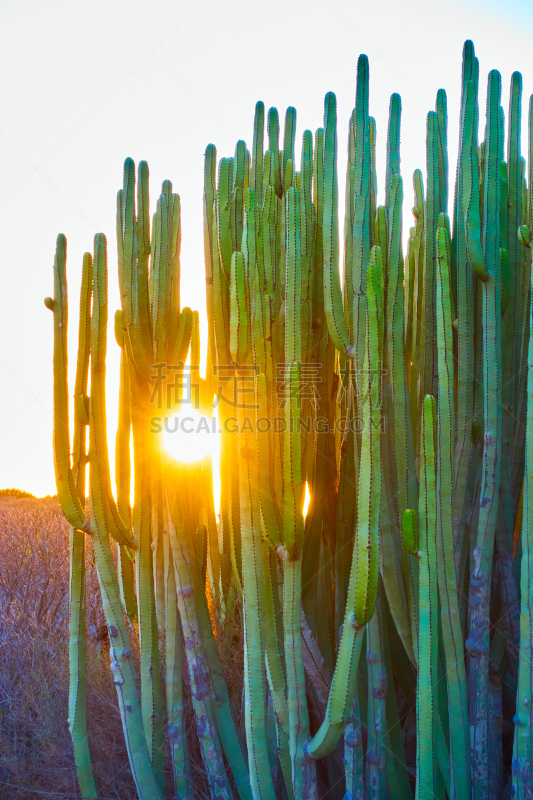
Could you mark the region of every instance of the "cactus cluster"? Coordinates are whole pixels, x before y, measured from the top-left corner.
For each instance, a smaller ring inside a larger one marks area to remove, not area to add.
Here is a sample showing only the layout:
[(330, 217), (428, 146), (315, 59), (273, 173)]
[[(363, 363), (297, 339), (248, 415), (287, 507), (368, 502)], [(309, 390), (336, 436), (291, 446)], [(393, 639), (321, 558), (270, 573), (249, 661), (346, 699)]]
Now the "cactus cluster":
[[(336, 97), (325, 96), (323, 128), (302, 135), (300, 160), (296, 158), (296, 110), (288, 107), (282, 133), (277, 109), (256, 104), (251, 152), (240, 139), (232, 157), (219, 159), (213, 144), (205, 152), (203, 220), (208, 331), (206, 378), (200, 377), (199, 313), (180, 305), (180, 199), (166, 180), (150, 220), (147, 164), (126, 160), (117, 203), (118, 268), (122, 308), (115, 315), (115, 336), (121, 351), (119, 421), (116, 443), (116, 493), (112, 491), (106, 428), (107, 253), (104, 234), (95, 235), (93, 254), (84, 254), (73, 432), (70, 436), (67, 373), (66, 239), (59, 235), (54, 265), (54, 297), (44, 301), (54, 314), (54, 459), (59, 500), (71, 527), (69, 723), (82, 796), (96, 799), (87, 735), (84, 572), (86, 536), (92, 539), (110, 643), (110, 657), (132, 772), (141, 800), (163, 798), (165, 757), (173, 767), (172, 797), (192, 799), (197, 791), (190, 767), (190, 746), (200, 752), (210, 797), (272, 800), (427, 798), (484, 800), (505, 796), (527, 800), (533, 793), (531, 608), (533, 539), (529, 516), (533, 495), (533, 354), (530, 350), (533, 183), (533, 102), (530, 106), (528, 167), (521, 153), (521, 75), (513, 73), (507, 122), (501, 103), (501, 74), (489, 73), (484, 138), (479, 142), (478, 63), (471, 41), (464, 44), (458, 158), (454, 198), (449, 200), (447, 99), (441, 88), (427, 117), (426, 170), (413, 173), (413, 222), (404, 254), (400, 145), (401, 99), (396, 93), (390, 99), (383, 205), (377, 205), (376, 122), (369, 114), (369, 58), (359, 56), (355, 105), (349, 121), (344, 223), (339, 230)], [(158, 401), (172, 414), (183, 404), (185, 376), (198, 410), (218, 414), (221, 437), (221, 498), (216, 522), (210, 459), (188, 465), (169, 458), (152, 423)], [(244, 638), (242, 704), (239, 716), (221, 665), (217, 640), (241, 624)], [(140, 639), (140, 698), (128, 638), (137, 623)], [(195, 725), (187, 732), (184, 696), (190, 695)]]

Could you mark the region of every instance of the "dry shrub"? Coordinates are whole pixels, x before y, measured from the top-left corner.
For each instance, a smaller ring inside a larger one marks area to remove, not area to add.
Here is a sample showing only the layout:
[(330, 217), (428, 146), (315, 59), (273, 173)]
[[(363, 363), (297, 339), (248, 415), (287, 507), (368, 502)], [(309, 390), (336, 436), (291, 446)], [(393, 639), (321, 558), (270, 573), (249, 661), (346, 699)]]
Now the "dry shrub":
[[(0, 797), (16, 800), (44, 798), (80, 798), (75, 771), (72, 744), (68, 727), (68, 616), (69, 560), (68, 526), (56, 501), (8, 497), (0, 499), (0, 679)], [(125, 747), (116, 695), (111, 676), (106, 640), (100, 641), (104, 621), (92, 548), (89, 541), (87, 546), (88, 716), (89, 739), (96, 781), (102, 798), (136, 798)], [(133, 652), (138, 651), (138, 632), (132, 631)]]
[[(55, 498), (36, 499), (11, 493), (0, 496), (0, 796), (4, 800), (81, 800), (75, 769), (72, 744), (67, 724), (69, 676), (68, 647), (69, 529)], [(101, 800), (132, 800), (137, 797), (129, 766), (115, 690), (109, 665), (109, 645), (91, 543), (87, 536), (86, 564), (87, 602), (87, 708), (89, 741), (96, 783)], [(244, 719), (242, 711), (243, 662), (243, 638), (240, 604), (230, 595), (226, 605), (225, 624), (221, 623), (221, 609), (208, 599), (222, 666), (239, 735), (244, 741)], [(210, 797), (198, 743), (189, 686), (185, 668), (184, 691), (189, 750), (189, 774), (194, 783), (196, 800)], [(133, 660), (139, 666), (139, 631), (135, 624), (130, 630)], [(165, 773), (165, 796), (173, 797), (171, 767), (167, 757)], [(164, 676), (164, 642), (160, 639), (161, 668)]]

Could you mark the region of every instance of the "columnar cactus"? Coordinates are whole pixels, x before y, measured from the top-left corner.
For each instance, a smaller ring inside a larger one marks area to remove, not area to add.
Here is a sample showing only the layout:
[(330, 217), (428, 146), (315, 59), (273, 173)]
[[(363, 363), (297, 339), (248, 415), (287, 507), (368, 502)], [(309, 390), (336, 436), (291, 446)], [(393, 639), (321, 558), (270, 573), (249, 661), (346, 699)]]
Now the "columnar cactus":
[[(115, 338), (121, 350), (115, 493), (109, 468), (105, 384), (108, 310), (106, 238), (96, 234), (93, 254), (84, 254), (72, 445), (70, 436), (67, 361), (66, 239), (58, 236), (54, 270), (54, 297), (44, 301), (54, 314), (54, 459), (59, 500), (71, 529), (69, 721), (81, 793), (97, 798), (86, 735), (85, 537), (92, 539), (110, 642), (110, 657), (132, 772), (141, 800), (163, 797), (165, 757), (169, 757), (175, 798), (195, 795), (194, 760), (213, 799), (412, 798), (484, 799), (508, 793), (525, 800), (531, 793), (530, 511), (531, 369), (531, 239), (533, 196), (533, 100), (529, 110), (528, 166), (521, 154), (521, 75), (512, 74), (506, 150), (500, 74), (489, 74), (484, 142), (478, 143), (478, 62), (471, 42), (464, 43), (458, 162), (453, 203), (449, 191), (447, 98), (441, 88), (427, 117), (426, 170), (413, 172), (414, 220), (403, 254), (403, 180), (400, 168), (401, 98), (391, 95), (382, 204), (377, 206), (376, 122), (370, 114), (368, 57), (359, 57), (355, 103), (349, 122), (341, 276), (336, 97), (331, 91), (325, 97), (323, 126), (296, 139), (296, 110), (288, 107), (282, 132), (277, 109), (256, 104), (251, 149), (240, 139), (232, 156), (218, 159), (213, 144), (205, 152), (203, 213), (207, 322), (206, 375), (200, 375), (200, 317), (180, 304), (181, 200), (167, 180), (150, 218), (148, 165), (127, 160), (117, 202), (117, 242), (121, 309), (115, 314)], [(210, 458), (190, 465), (172, 460), (163, 449), (161, 419), (184, 408), (186, 378), (197, 410), (218, 416), (221, 451), (221, 497), (216, 521)], [(243, 679), (225, 676), (220, 647), (243, 627)], [(137, 692), (130, 638), (137, 624), (140, 638), (140, 697)], [(508, 757), (513, 713), (514, 754)]]

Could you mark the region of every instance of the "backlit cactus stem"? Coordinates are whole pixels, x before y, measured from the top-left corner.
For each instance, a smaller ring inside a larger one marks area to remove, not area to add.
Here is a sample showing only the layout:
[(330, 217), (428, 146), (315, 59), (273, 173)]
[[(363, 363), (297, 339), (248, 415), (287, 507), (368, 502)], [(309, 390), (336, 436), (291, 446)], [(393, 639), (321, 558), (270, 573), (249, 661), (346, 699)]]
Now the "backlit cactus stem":
[(419, 616), (417, 702), (416, 712), (417, 720), (417, 749), (416, 800), (431, 800), (438, 795), (437, 738), (437, 683), (438, 627), (437, 605), (438, 601), (436, 531), (437, 525), (435, 453), (435, 399), (428, 394), (423, 401), (422, 423), (419, 508), (418, 512), (419, 546)]
[(334, 93), (328, 93), (325, 98), (324, 119), (324, 159), (323, 222), (322, 227), (324, 262), (324, 301), (329, 333), (337, 349), (349, 357), (355, 356), (343, 312), (339, 272), (338, 192), (337, 166), (336, 99)]
[[(162, 797), (162, 788), (157, 781), (153, 770), (143, 726), (131, 656), (131, 648), (124, 622), (123, 608), (120, 601), (119, 588), (109, 545), (110, 519), (110, 493), (105, 434), (105, 370), (107, 315), (107, 270), (105, 237), (98, 233), (95, 237), (95, 248), (93, 274), (93, 307), (91, 333), (91, 378), (89, 459), (90, 471), (90, 515), (96, 562), (102, 598), (111, 645), (111, 667), (117, 692), (130, 763), (139, 794), (141, 798)], [(128, 538), (124, 543), (131, 544)]]
[[(122, 519), (130, 524), (131, 516), (130, 500), (131, 482), (130, 444), (131, 425), (130, 404), (130, 384), (128, 372), (128, 358), (125, 351), (124, 334), (122, 320), (122, 312), (117, 312), (115, 316), (115, 335), (118, 343), (121, 348), (118, 421), (115, 449), (116, 481), (117, 491), (117, 506)], [(134, 573), (131, 555), (126, 549), (124, 545), (118, 545), (118, 572), (122, 601), (130, 622), (138, 620), (137, 601), (134, 588)]]
[(449, 263), (450, 245), (445, 215), (442, 215), (443, 226), (438, 228), (436, 240), (437, 256), (436, 305), (437, 313), (437, 344), (439, 381), (437, 455), (437, 492), (436, 497), (438, 586), (440, 602), (445, 665), (448, 694), (448, 711), (450, 723), (450, 799), (468, 797), (470, 792), (467, 691), (463, 655), (463, 644), (458, 605), (452, 531), (452, 490), (455, 468), (454, 447), (455, 435), (452, 306)]
[[(531, 641), (533, 626), (533, 612), (531, 599), (533, 595), (532, 583), (533, 579), (533, 540), (532, 531), (533, 483), (533, 332), (530, 328), (527, 381), (527, 427), (525, 453), (525, 469), (523, 495), (523, 518), (521, 536), (522, 549), (521, 566), (521, 584), (520, 647), (516, 712), (513, 720), (515, 728), (512, 769), (512, 793), (515, 800), (525, 800), (530, 790), (533, 771), (531, 739), (532, 734), (533, 661), (531, 649)], [(524, 226), (520, 232), (520, 241), (529, 245), (530, 237), (529, 229)]]
[(500, 182), (501, 130), (499, 122), (501, 79), (498, 71), (494, 70), (489, 74), (487, 98), (487, 117), (485, 137), (483, 196), (483, 255), (487, 270), (488, 279), (483, 284), (483, 362), (484, 434), (479, 515), (476, 546), (473, 552), (474, 562), (470, 580), (470, 624), (466, 647), (470, 655), (470, 704), (472, 763), (472, 787), (474, 800), (480, 800), (487, 795), (489, 766), (488, 759), (488, 665), (490, 620), (489, 608), (494, 540), (496, 528), (501, 466), (500, 462), (502, 423), (501, 398), (501, 315), (500, 292)]
[(191, 565), (191, 556), (185, 543), (186, 537), (181, 516), (178, 511), (171, 511), (172, 520), (170, 524), (170, 542), (175, 573), (179, 612), (182, 626), (189, 677), (191, 682), (192, 700), (197, 722), (197, 731), (202, 757), (206, 770), (211, 796), (228, 800), (231, 796), (229, 783), (225, 772), (220, 741), (216, 728), (212, 705), (212, 696), (207, 661), (198, 622), (194, 590), (195, 586)]
[[(403, 185), (401, 176), (394, 174), (389, 188), (388, 229), (386, 236), (388, 247), (385, 302), (383, 312), (386, 323), (383, 346), (383, 373), (378, 380), (383, 382), (383, 413), (387, 426), (383, 439), (383, 491), (381, 501), (382, 550), (381, 569), (389, 605), (407, 653), (414, 663), (413, 639), (416, 635), (415, 592), (416, 582), (415, 565), (410, 564), (408, 555), (401, 545), (400, 522), (405, 507), (415, 505), (417, 501), (414, 448), (410, 418), (409, 400), (403, 344), (404, 322), (403, 273), (403, 257), (401, 243), (401, 212), (403, 200)], [(397, 155), (388, 157), (395, 163), (399, 161), (399, 144), (389, 146)], [(399, 112), (398, 103), (391, 103), (391, 114)], [(399, 121), (390, 120), (389, 128), (399, 128)], [(378, 366), (371, 367), (375, 372)]]
[(387, 752), (387, 733), (386, 702), (387, 694), (389, 690), (387, 672), (384, 662), (384, 620), (383, 597), (379, 591), (376, 601), (376, 609), (367, 627), (367, 646), (366, 657), (369, 687), (367, 720), (368, 738), (366, 757), (366, 777), (367, 799), (372, 800), (380, 800), (387, 796), (387, 760), (391, 758), (391, 754)]
[(381, 394), (380, 379), (376, 380), (373, 374), (381, 362), (383, 335), (383, 307), (381, 257), (380, 248), (374, 247), (372, 251), (367, 287), (367, 340), (364, 367), (368, 377), (368, 387), (367, 400), (363, 409), (364, 428), (361, 446), (361, 457), (358, 481), (358, 498), (357, 521), (354, 546), (354, 555), (357, 575), (353, 613), (355, 625), (362, 628), (373, 616), (377, 589), (379, 568), (379, 521), (381, 486)]
[(383, 308), (381, 257), (380, 248), (373, 248), (367, 286), (367, 341), (365, 357), (365, 368), (368, 381), (367, 388), (367, 401), (363, 407), (364, 417), (358, 491), (358, 516), (347, 597), (345, 618), (324, 721), (306, 750), (315, 759), (323, 757), (333, 751), (349, 721), (356, 685), (356, 675), (363, 638), (364, 627), (373, 614), (379, 573), (379, 517), (381, 484), (380, 465), (381, 410), (379, 381), (371, 379), (371, 365), (379, 363), (381, 357)]
[(69, 523), (76, 529), (84, 531), (87, 526), (84, 510), (77, 491), (70, 461), (69, 410), (67, 384), (68, 369), (67, 348), (68, 307), (66, 273), (66, 257), (67, 245), (65, 236), (61, 233), (57, 238), (54, 262), (54, 297), (45, 299), (45, 306), (54, 312), (54, 376), (53, 387), (54, 409), (54, 463), (56, 483), (60, 505)]
[[(85, 581), (85, 533), (76, 529), (71, 524), (69, 532), (70, 568), (69, 593), (70, 625), (69, 632), (69, 727), (72, 739), (77, 773), (82, 795), (88, 798), (97, 798), (97, 793), (93, 776), (87, 734), (86, 704), (87, 696), (86, 610)], [(79, 409), (80, 404), (75, 404), (73, 435), (73, 474), (79, 498), (84, 502), (86, 490), (87, 440), (86, 430), (89, 420), (86, 414), (85, 401), (87, 395), (90, 349), (90, 325), (92, 290), (92, 255), (86, 252), (83, 258), (77, 364), (74, 396), (83, 400), (82, 414)]]

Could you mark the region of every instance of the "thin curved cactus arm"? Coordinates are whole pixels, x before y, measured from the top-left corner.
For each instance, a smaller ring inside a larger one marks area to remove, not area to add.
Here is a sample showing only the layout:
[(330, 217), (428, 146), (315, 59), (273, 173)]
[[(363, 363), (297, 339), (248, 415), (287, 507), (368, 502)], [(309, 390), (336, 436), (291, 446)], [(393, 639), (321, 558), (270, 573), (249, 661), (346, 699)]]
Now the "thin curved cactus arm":
[(379, 273), (380, 250), (376, 246), (372, 251), (367, 287), (367, 339), (364, 365), (367, 378), (367, 396), (363, 411), (364, 430), (362, 435), (360, 463), (358, 479), (358, 505), (354, 547), (356, 562), (356, 586), (354, 604), (352, 610), (355, 625), (362, 627), (370, 620), (374, 612), (379, 572), (379, 522), (381, 487), (381, 381), (373, 379), (381, 361), (382, 353), (382, 325), (383, 307), (381, 277)]
[(353, 798), (364, 797), (364, 765), (361, 708), (357, 691), (355, 691), (353, 704), (349, 720), (346, 725), (344, 731), (344, 755), (346, 790), (346, 795)]
[[(380, 461), (380, 432), (379, 383), (369, 379), (368, 386), (370, 395), (364, 407), (364, 427), (361, 460), (362, 467), (359, 472), (358, 501), (359, 509), (346, 604), (346, 612), (336, 665), (333, 677), (324, 721), (306, 750), (313, 759), (321, 758), (333, 751), (342, 735), (349, 718), (356, 688), (356, 674), (363, 637), (364, 626), (373, 613), (379, 572), (379, 538), (378, 534), (379, 500), (381, 486)], [(378, 248), (373, 248), (367, 289), (368, 301), (368, 329), (365, 362), (369, 373), (371, 365), (380, 360), (380, 318), (383, 312), (381, 278), (377, 262), (379, 255)], [(371, 474), (375, 476), (372, 482)]]
[(479, 172), (477, 152), (477, 137), (478, 117), (477, 88), (474, 81), (470, 80), (467, 84), (464, 111), (462, 156), (461, 167), (463, 179), (462, 189), (463, 193), (462, 197), (466, 244), (469, 262), (478, 278), (485, 282), (489, 279), (487, 268), (482, 247), (481, 235), (481, 228), (479, 178)]
[[(73, 744), (76, 771), (82, 795), (88, 798), (97, 798), (97, 791), (95, 786), (88, 743), (86, 712), (87, 688), (85, 565), (85, 533), (69, 526), (70, 569), (69, 596), (70, 619), (69, 624), (69, 703), (68, 722)], [(73, 473), (79, 498), (85, 500), (86, 488), (86, 427), (88, 420), (85, 407), (87, 392), (90, 350), (90, 324), (92, 289), (92, 255), (86, 252), (83, 258), (77, 363), (74, 396), (84, 399), (82, 413), (78, 411), (80, 404), (75, 404), (73, 438)]]
[(346, 610), (337, 659), (329, 694), (325, 717), (319, 729), (307, 747), (307, 753), (314, 759), (320, 759), (333, 752), (342, 736), (349, 721), (357, 685), (357, 672), (364, 636), (365, 628), (359, 628), (354, 624), (352, 611), (355, 600), (356, 579), (355, 560), (355, 555), (352, 559), (346, 606)]
[(355, 355), (344, 316), (340, 284), (339, 265), (338, 197), (337, 168), (336, 98), (334, 94), (330, 92), (325, 96), (324, 127), (324, 175), (322, 232), (323, 242), (323, 280), (325, 311), (330, 336), (338, 350), (352, 359)]
[(85, 530), (87, 523), (83, 507), (78, 494), (70, 461), (69, 407), (67, 381), (68, 373), (67, 342), (68, 306), (66, 266), (67, 243), (64, 234), (58, 234), (54, 262), (54, 298), (45, 298), (45, 306), (54, 313), (54, 354), (53, 387), (54, 411), (53, 417), (54, 465), (58, 499), (66, 519), (76, 529)]
[(91, 324), (91, 382), (90, 415), (91, 445), (89, 452), (90, 462), (93, 466), (93, 476), (98, 474), (98, 481), (91, 480), (91, 492), (92, 504), (101, 525), (119, 544), (133, 547), (134, 543), (129, 526), (121, 519), (112, 493), (108, 454), (105, 395), (106, 353), (107, 347), (107, 244), (104, 234), (95, 234), (94, 245), (93, 280), (93, 310)]

